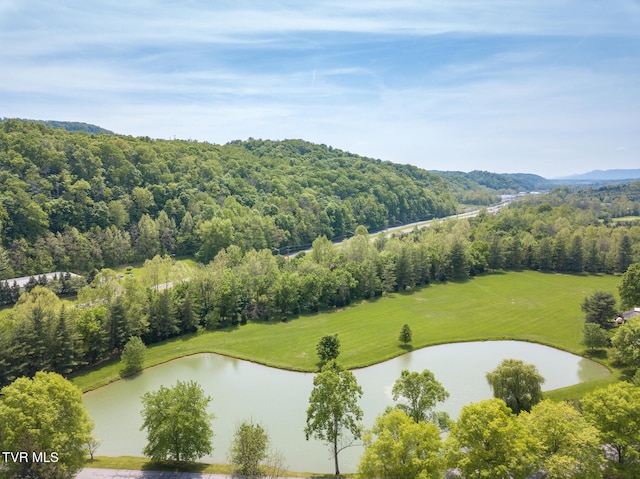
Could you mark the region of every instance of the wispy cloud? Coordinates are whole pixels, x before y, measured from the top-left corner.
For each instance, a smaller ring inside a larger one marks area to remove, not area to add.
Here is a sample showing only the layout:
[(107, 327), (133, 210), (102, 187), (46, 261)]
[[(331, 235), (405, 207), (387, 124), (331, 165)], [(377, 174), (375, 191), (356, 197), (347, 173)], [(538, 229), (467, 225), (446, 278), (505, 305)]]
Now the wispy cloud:
[(632, 166), (640, 149), (640, 118), (640, 5), (632, 0), (594, 1), (532, 0), (524, 3), (507, 0), (363, 1), (209, 1), (99, 0), (88, 3), (65, 0), (55, 2), (6, 0), (0, 4), (0, 106), (0, 115), (90, 121), (119, 132), (157, 137), (180, 137), (222, 142), (251, 136), (276, 138), (299, 137), (330, 144), (366, 155), (438, 169), (493, 169), (499, 171), (527, 170), (550, 174), (570, 173), (614, 157), (618, 166)]

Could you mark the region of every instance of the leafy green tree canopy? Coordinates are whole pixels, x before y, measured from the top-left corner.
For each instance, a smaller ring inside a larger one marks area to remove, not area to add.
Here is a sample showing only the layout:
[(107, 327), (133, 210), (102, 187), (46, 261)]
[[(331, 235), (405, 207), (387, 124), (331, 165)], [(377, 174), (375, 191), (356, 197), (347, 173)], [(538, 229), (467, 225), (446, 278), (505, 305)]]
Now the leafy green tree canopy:
[(501, 399), (495, 398), (464, 406), (457, 421), (455, 422), (445, 443), (445, 455), (447, 466), (459, 469), (465, 479), (525, 479), (539, 470), (540, 460), (539, 444), (529, 431), (519, 425), (517, 418)]
[(353, 441), (359, 439), (362, 433), (361, 422), (363, 413), (357, 402), (362, 395), (362, 390), (353, 374), (339, 365), (334, 360), (324, 366), (314, 379), (314, 386), (310, 396), (306, 424), (304, 431), (307, 441), (311, 436), (330, 444), (334, 458), (335, 474), (340, 475), (338, 457), (339, 452), (352, 445)]
[(573, 407), (565, 402), (556, 402), (549, 400), (545, 400), (532, 407), (531, 413), (523, 413), (518, 417), (522, 423), (540, 443), (542, 456), (542, 469), (547, 471), (545, 478), (550, 479), (598, 479), (602, 477), (601, 467), (603, 460), (598, 430), (586, 421), (584, 417)]
[(640, 263), (636, 263), (631, 265), (623, 275), (619, 287), (619, 293), (621, 300), (621, 304), (624, 309), (636, 307), (640, 307)]
[(585, 323), (583, 330), (583, 339), (580, 343), (590, 348), (591, 350), (601, 348), (606, 348), (609, 344), (609, 336), (606, 331), (597, 324), (593, 323)]
[(416, 423), (403, 412), (397, 409), (389, 409), (386, 413), (378, 417), (373, 427), (365, 433), (363, 439), (365, 450), (358, 467), (360, 477), (368, 479), (389, 479), (406, 478), (435, 479), (443, 477), (444, 464), (440, 455), (441, 442), (440, 431), (434, 424), (425, 422)]
[(256, 424), (246, 421), (244, 421), (237, 426), (229, 453), (229, 460), (235, 469), (235, 473), (246, 478), (258, 478), (263, 477), (263, 472), (262, 462), (266, 460), (268, 456), (269, 437), (266, 431), (260, 424)]
[(416, 423), (420, 422), (429, 421), (440, 424), (439, 417), (431, 411), (437, 403), (445, 401), (449, 397), (449, 393), (445, 389), (435, 378), (434, 374), (430, 371), (426, 369), (420, 373), (416, 372), (411, 372), (405, 369), (401, 373), (400, 378), (395, 382), (392, 390), (392, 394), (394, 401), (401, 401), (396, 407), (402, 411)]
[(640, 318), (634, 317), (629, 320), (618, 328), (611, 341), (612, 347), (612, 355), (615, 361), (622, 365), (626, 365), (640, 367)]
[(143, 451), (145, 455), (156, 461), (167, 460), (178, 462), (186, 462), (193, 461), (212, 452), (211, 442), (214, 434), (211, 425), (211, 420), (215, 417), (206, 410), (212, 398), (205, 395), (199, 384), (193, 381), (187, 382), (177, 381), (176, 385), (170, 388), (162, 386), (157, 391), (145, 393), (142, 398), (143, 408), (142, 412), (143, 422), (141, 429), (146, 429), (148, 442)]
[[(28, 462), (6, 462), (0, 470), (0, 477), (12, 478), (49, 479), (64, 479), (74, 477), (84, 464), (86, 456), (86, 445), (90, 441), (93, 428), (93, 423), (83, 404), (81, 391), (57, 373), (37, 372), (33, 379), (23, 377), (4, 387), (0, 393), (0, 445), (3, 451), (24, 452), (28, 454)], [(34, 457), (40, 458), (40, 461), (33, 461)]]
[(495, 397), (503, 400), (514, 413), (518, 414), (522, 411), (530, 411), (531, 407), (537, 403), (542, 399), (542, 393), (541, 386), (544, 382), (544, 378), (539, 373), (535, 365), (527, 364), (520, 360), (514, 359), (505, 359), (501, 363), (494, 371), (487, 373), (486, 377)]
[(631, 471), (637, 472), (637, 463), (633, 463), (640, 458), (640, 388), (625, 382), (619, 382), (586, 394), (581, 401), (585, 418), (599, 430), (602, 442), (615, 450), (617, 457), (613, 464), (613, 468), (617, 475), (614, 477), (635, 477)]
[(340, 342), (336, 333), (332, 335), (325, 335), (321, 338), (316, 347), (316, 350), (319, 358), (322, 363), (326, 363), (329, 361), (337, 359), (339, 355)]

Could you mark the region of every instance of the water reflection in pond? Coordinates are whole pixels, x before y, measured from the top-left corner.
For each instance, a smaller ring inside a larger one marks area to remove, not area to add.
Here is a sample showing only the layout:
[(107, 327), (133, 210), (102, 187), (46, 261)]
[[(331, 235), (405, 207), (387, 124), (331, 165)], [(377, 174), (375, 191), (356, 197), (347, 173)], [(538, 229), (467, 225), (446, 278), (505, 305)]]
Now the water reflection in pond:
[[(132, 379), (120, 381), (85, 395), (85, 403), (96, 424), (96, 435), (103, 440), (98, 455), (140, 455), (146, 439), (141, 427), (141, 397), (145, 392), (172, 385), (178, 380), (196, 380), (212, 398), (211, 411), (217, 416), (213, 422), (215, 450), (211, 457), (204, 458), (203, 462), (224, 463), (235, 427), (241, 421), (251, 419), (264, 425), (269, 432), (273, 445), (286, 456), (289, 470), (333, 473), (333, 465), (328, 447), (320, 441), (306, 441), (303, 433), (309, 397), (313, 382), (313, 375), (280, 370), (212, 354), (201, 354), (173, 361), (146, 371)], [(492, 396), (484, 375), (506, 358), (516, 358), (535, 364), (545, 379), (544, 390), (551, 390), (610, 374), (606, 368), (594, 362), (562, 351), (532, 343), (512, 341), (488, 341), (483, 342), (448, 344), (421, 349), (377, 365), (354, 371), (364, 393), (361, 403), (366, 428), (387, 406), (392, 405), (391, 388), (403, 369), (418, 371), (430, 369), (451, 395), (442, 408), (455, 418), (463, 405)], [(342, 472), (355, 472), (362, 447), (353, 447), (340, 454)]]

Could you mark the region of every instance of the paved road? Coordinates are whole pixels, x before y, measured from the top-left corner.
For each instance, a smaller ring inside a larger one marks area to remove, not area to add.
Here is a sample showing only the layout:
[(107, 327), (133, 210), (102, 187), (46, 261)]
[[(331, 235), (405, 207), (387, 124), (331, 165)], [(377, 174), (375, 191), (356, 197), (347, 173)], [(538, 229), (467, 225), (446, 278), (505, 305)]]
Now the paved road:
[[(233, 477), (228, 475), (203, 473), (183, 472), (155, 471), (143, 471), (127, 470), (107, 469), (85, 468), (77, 475), (75, 479), (162, 479), (230, 479)], [(292, 479), (301, 479), (299, 478), (289, 478)]]

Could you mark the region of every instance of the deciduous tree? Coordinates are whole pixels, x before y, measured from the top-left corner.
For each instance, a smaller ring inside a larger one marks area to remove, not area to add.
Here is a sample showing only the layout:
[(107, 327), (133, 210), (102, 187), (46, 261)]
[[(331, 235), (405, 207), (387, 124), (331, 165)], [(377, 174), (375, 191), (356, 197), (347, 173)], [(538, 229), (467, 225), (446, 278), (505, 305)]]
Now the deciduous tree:
[(640, 318), (632, 318), (619, 327), (611, 340), (612, 348), (612, 356), (619, 364), (640, 367)]
[(441, 424), (442, 415), (436, 414), (432, 411), (436, 404), (444, 401), (449, 397), (449, 393), (445, 389), (435, 378), (434, 374), (430, 371), (426, 369), (420, 373), (416, 372), (410, 372), (406, 369), (401, 372), (401, 376), (395, 383), (392, 390), (392, 394), (394, 401), (401, 401), (396, 407), (401, 410), (416, 423), (426, 421), (430, 421), (442, 426), (446, 426), (447, 418), (445, 418), (445, 424)]
[(542, 469), (546, 471), (546, 479), (598, 479), (602, 477), (601, 467), (603, 460), (601, 452), (601, 443), (597, 429), (586, 421), (582, 415), (573, 407), (565, 402), (556, 402), (545, 400), (532, 407), (531, 413), (523, 413), (518, 417), (522, 423), (540, 443), (542, 456)]
[(585, 323), (583, 330), (583, 339), (580, 343), (590, 348), (591, 350), (599, 348), (606, 348), (609, 344), (609, 336), (605, 330), (601, 328), (598, 324), (592, 323)]
[(59, 479), (72, 478), (84, 464), (86, 453), (86, 445), (91, 437), (93, 423), (83, 404), (81, 391), (57, 373), (38, 372), (32, 380), (23, 376), (1, 390), (0, 397), (0, 444), (3, 451), (24, 452), (28, 454), (28, 462), (16, 462), (6, 461), (0, 471), (0, 477), (40, 479)]
[(514, 413), (518, 414), (522, 411), (529, 411), (533, 405), (539, 402), (542, 398), (541, 386), (544, 382), (544, 378), (540, 375), (535, 366), (516, 359), (505, 359), (494, 371), (487, 373), (486, 377), (495, 397), (503, 400)]
[(636, 263), (631, 265), (623, 275), (620, 283), (618, 289), (621, 300), (622, 307), (626, 309), (640, 306), (640, 263)]
[(340, 353), (340, 342), (336, 333), (332, 335), (324, 335), (317, 344), (316, 349), (318, 356), (320, 360), (323, 364), (333, 360), (337, 359)]
[(212, 452), (211, 440), (214, 436), (210, 421), (215, 417), (208, 412), (208, 406), (212, 398), (205, 395), (200, 385), (193, 381), (187, 382), (178, 381), (174, 387), (168, 388), (162, 385), (157, 391), (145, 393), (142, 397), (143, 408), (142, 412), (143, 422), (141, 429), (146, 429), (148, 442), (143, 451), (145, 455), (156, 461), (165, 460), (171, 460), (177, 462), (186, 462), (193, 461)]
[(434, 479), (443, 477), (443, 463), (440, 453), (441, 444), (440, 431), (434, 424), (424, 422), (416, 423), (403, 412), (397, 409), (390, 409), (384, 414), (378, 417), (372, 429), (366, 432), (363, 439), (365, 450), (358, 467), (360, 477), (370, 479), (388, 479), (409, 478)]
[(620, 382), (596, 390), (585, 395), (582, 400), (582, 406), (586, 419), (599, 430), (602, 442), (615, 451), (617, 457), (613, 465), (618, 477), (636, 477), (631, 474), (634, 469), (637, 473), (637, 461), (640, 457), (640, 388), (625, 382)]
[(538, 470), (540, 465), (540, 447), (529, 431), (519, 425), (517, 418), (501, 399), (496, 398), (464, 406), (457, 421), (453, 425), (445, 444), (445, 456), (448, 467), (459, 469), (465, 479), (525, 479)]
[(268, 458), (269, 437), (265, 429), (259, 424), (255, 424), (248, 421), (243, 421), (236, 428), (229, 453), (229, 461), (235, 468), (235, 473), (246, 478), (258, 478), (263, 477), (263, 470), (262, 463)]
[(333, 360), (324, 366), (314, 379), (314, 386), (310, 396), (306, 424), (304, 432), (307, 440), (312, 436), (330, 444), (335, 466), (335, 474), (340, 475), (339, 469), (338, 454), (362, 436), (362, 429), (360, 423), (363, 413), (357, 403), (362, 394), (362, 390), (358, 384), (354, 375), (340, 366)]

